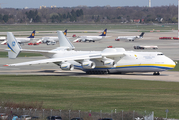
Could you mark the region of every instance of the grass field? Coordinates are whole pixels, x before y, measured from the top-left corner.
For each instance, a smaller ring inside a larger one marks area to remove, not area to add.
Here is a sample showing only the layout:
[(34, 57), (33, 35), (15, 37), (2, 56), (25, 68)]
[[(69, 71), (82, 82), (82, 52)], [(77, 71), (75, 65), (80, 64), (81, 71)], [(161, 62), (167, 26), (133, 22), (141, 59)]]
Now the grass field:
[(15, 102), (31, 102), (36, 101), (43, 102), (43, 107), (48, 108), (68, 110), (68, 109), (75, 110), (79, 110), (86, 111), (90, 110), (95, 111), (103, 110), (105, 112), (109, 112), (114, 109), (127, 111), (132, 110), (139, 111), (154, 111), (156, 116), (161, 117), (165, 117), (165, 110), (169, 109), (168, 118), (179, 118), (179, 93), (178, 95), (179, 87), (179, 83), (173, 82), (163, 82), (151, 81), (133, 80), (115, 79), (103, 78), (105, 79), (95, 78), (72, 77), (58, 76), (38, 76), (8, 75), (0, 75), (0, 96), (1, 100), (12, 100)]
[(152, 25), (134, 24), (91, 24), (93, 25), (89, 24), (51, 24), (47, 25), (43, 24), (32, 24), (34, 25), (28, 24), (30, 25), (0, 25), (0, 32), (5, 32), (10, 31), (8, 32), (19, 31), (30, 31), (34, 30), (39, 31), (47, 31), (66, 30), (64, 29), (73, 30), (102, 30), (106, 28), (111, 29), (130, 29), (131, 31), (138, 30), (148, 32), (152, 30), (162, 30), (160, 31), (169, 30), (177, 30), (178, 28), (177, 24), (171, 25), (173, 24), (169, 25), (168, 24), (166, 25), (160, 24), (156, 25)]

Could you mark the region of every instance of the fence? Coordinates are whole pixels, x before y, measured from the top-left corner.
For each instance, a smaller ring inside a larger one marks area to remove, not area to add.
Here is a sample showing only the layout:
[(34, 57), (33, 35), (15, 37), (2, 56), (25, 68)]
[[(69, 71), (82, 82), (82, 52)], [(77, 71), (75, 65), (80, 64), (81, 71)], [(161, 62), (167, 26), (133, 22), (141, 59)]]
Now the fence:
[(2, 107), (0, 105), (0, 113), (6, 113), (8, 116), (8, 120), (12, 120), (12, 117), (14, 114), (18, 116), (25, 115), (27, 115), (37, 117), (42, 120), (46, 119), (47, 116), (61, 116), (63, 120), (71, 120), (72, 118), (79, 117), (84, 119), (82, 120), (97, 120), (103, 118), (111, 118), (114, 120), (154, 120), (154, 113), (146, 113), (146, 111), (145, 111), (142, 113), (141, 113), (134, 111), (119, 111), (117, 112), (116, 108), (115, 110), (111, 110), (111, 112), (107, 113), (106, 113), (101, 110), (98, 112), (93, 112), (90, 110), (87, 112), (86, 112), (79, 110), (64, 110), (58, 109), (60, 110), (46, 109), (36, 109), (28, 108), (30, 109), (24, 108), (20, 108)]

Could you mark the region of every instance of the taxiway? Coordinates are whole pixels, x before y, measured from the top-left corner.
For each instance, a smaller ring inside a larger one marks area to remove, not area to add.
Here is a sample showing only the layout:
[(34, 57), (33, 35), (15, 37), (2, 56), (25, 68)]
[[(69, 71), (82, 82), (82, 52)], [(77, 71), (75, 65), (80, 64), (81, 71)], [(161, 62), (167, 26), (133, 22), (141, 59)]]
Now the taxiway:
[[(148, 32), (144, 34), (144, 38), (143, 39), (135, 40), (134, 42), (124, 41), (114, 41), (117, 36), (133, 35), (137, 35), (141, 33), (142, 32), (126, 32), (128, 31), (123, 32), (120, 30), (109, 30), (108, 28), (108, 31), (107, 36), (111, 36), (105, 39), (98, 42), (92, 42), (73, 43), (73, 44), (76, 48), (76, 50), (83, 50), (91, 51), (89, 50), (96, 51), (100, 51), (104, 49), (108, 46), (119, 47), (125, 48), (126, 50), (141, 51), (153, 51), (162, 52), (167, 56), (174, 60), (179, 60), (179, 40), (159, 40), (159, 37), (166, 36), (177, 36), (177, 31), (161, 32)], [(29, 74), (32, 75), (59, 75), (70, 76), (91, 77), (107, 78), (128, 79), (148, 80), (167, 81), (179, 82), (179, 72), (175, 72), (167, 71), (161, 72), (161, 76), (155, 76), (151, 75), (154, 73), (130, 73), (122, 75), (118, 74), (96, 75), (89, 75), (83, 72), (78, 70), (70, 71), (63, 71), (57, 66), (51, 63), (49, 64), (44, 64), (28, 66), (12, 67), (6, 67), (2, 65), (29, 61), (36, 60), (46, 58), (44, 57), (19, 57), (16, 59), (0, 58), (0, 74), (3, 75), (7, 74), (8, 75), (12, 74), (19, 75)], [(41, 44), (36, 46), (22, 45), (22, 48), (25, 49), (50, 50), (55, 48), (59, 46), (59, 42), (55, 45), (51, 45)], [(154, 45), (158, 46), (159, 49), (153, 50), (155, 49), (134, 50), (133, 46), (135, 45)], [(101, 30), (95, 32), (98, 32), (96, 33), (81, 33), (84, 31), (74, 31), (74, 30), (69, 33), (68, 32), (67, 36), (72, 36), (73, 32), (77, 34), (77, 36), (86, 35), (98, 35)], [(7, 49), (7, 46), (3, 45), (0, 46), (0, 51), (4, 51), (4, 49)], [(52, 36), (57, 36), (56, 32), (55, 31), (50, 34), (47, 35)], [(40, 30), (39, 33), (38, 37), (45, 36), (45, 34), (40, 33)], [(72, 38), (70, 40), (72, 41), (76, 38)], [(18, 34), (20, 33), (15, 33)]]

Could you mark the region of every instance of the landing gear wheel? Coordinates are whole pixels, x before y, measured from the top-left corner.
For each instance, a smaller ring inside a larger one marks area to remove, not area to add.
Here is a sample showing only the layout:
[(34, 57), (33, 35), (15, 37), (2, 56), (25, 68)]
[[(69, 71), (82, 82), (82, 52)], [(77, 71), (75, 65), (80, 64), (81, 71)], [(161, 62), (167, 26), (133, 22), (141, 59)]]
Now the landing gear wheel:
[(153, 75), (160, 75), (160, 73), (158, 72), (154, 72)]

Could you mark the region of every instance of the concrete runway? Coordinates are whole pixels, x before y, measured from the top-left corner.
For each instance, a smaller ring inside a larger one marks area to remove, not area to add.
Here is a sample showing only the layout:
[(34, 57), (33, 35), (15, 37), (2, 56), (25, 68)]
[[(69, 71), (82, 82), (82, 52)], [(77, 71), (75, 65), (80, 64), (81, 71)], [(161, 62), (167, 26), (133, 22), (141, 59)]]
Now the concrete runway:
[[(161, 32), (155, 32), (145, 33), (143, 39), (135, 40), (134, 42), (124, 41), (115, 41), (114, 39), (118, 36), (128, 36), (133, 35), (135, 36), (140, 34), (142, 32), (129, 32), (127, 31), (123, 32), (120, 30), (108, 30), (107, 36), (111, 36), (103, 40), (93, 43), (94, 42), (88, 43), (89, 42), (83, 43), (73, 43), (73, 44), (76, 48), (76, 50), (99, 51), (104, 50), (107, 46), (111, 45), (114, 47), (122, 47), (126, 49), (128, 52), (128, 50), (139, 51), (153, 51), (162, 52), (167, 56), (174, 60), (179, 60), (179, 40), (159, 40), (159, 37), (165, 37), (163, 36), (172, 37), (177, 37), (177, 31)], [(51, 63), (47, 64), (35, 65), (30, 66), (12, 67), (4, 67), (3, 65), (7, 64), (16, 63), (35, 60), (43, 59), (46, 57), (19, 57), (16, 59), (0, 58), (0, 73), (1, 75), (6, 74), (13, 74), (18, 75), (22, 74), (45, 75), (57, 75), (62, 76), (60, 75), (69, 76), (91, 77), (107, 78), (126, 79), (151, 80), (164, 81), (172, 82), (171, 81), (175, 82), (179, 82), (179, 72), (173, 72), (167, 71), (161, 72), (161, 76), (155, 76), (151, 75), (154, 73), (133, 73), (121, 75), (119, 74), (94, 75), (88, 75), (83, 72), (78, 70), (68, 71), (63, 71), (57, 66)], [(37, 46), (34, 46), (22, 45), (22, 48), (25, 49), (50, 50), (55, 48), (59, 46), (58, 42), (56, 45), (51, 45), (47, 46), (46, 44), (42, 44)], [(139, 50), (134, 50), (133, 47), (135, 45), (157, 45), (159, 49), (155, 50), (151, 49)], [(77, 30), (79, 31), (68, 31), (67, 37), (71, 37), (74, 33), (78, 36), (83, 35), (98, 35), (101, 34), (97, 32), (102, 32), (101, 30), (95, 31), (98, 33), (80, 33), (78, 32), (83, 32), (85, 30), (81, 31)], [(48, 33), (48, 36), (57, 36), (56, 31), (55, 31)], [(39, 38), (42, 36), (46, 36), (45, 32), (41, 33), (40, 30), (38, 34), (37, 32)], [(0, 51), (2, 51), (8, 47), (4, 45), (0, 45)], [(72, 42), (75, 38), (69, 38)], [(19, 35), (20, 33), (16, 32), (18, 33), (14, 33), (15, 35)], [(87, 32), (91, 32), (91, 29), (90, 31)]]

